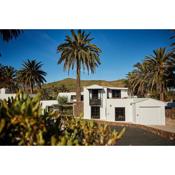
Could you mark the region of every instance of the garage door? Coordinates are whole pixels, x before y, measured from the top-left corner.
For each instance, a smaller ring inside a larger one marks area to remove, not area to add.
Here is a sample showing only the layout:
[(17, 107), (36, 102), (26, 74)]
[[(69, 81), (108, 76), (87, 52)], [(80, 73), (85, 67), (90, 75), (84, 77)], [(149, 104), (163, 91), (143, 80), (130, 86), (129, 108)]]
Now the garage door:
[(159, 106), (141, 106), (137, 108), (136, 113), (137, 123), (141, 124), (152, 125), (161, 124), (161, 107)]

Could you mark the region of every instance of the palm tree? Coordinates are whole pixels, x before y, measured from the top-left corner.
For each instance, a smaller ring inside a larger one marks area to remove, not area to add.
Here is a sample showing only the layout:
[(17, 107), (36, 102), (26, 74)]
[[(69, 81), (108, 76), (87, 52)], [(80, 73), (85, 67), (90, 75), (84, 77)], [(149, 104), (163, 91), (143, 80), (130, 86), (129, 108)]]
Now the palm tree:
[(4, 78), (4, 67), (1, 63), (0, 65), (0, 82), (3, 82)]
[(23, 67), (22, 68), (18, 73), (18, 79), (25, 84), (23, 85), (26, 86), (30, 87), (30, 92), (33, 93), (33, 90), (35, 86), (39, 86), (37, 87), (41, 88), (41, 84), (42, 84), (46, 81), (44, 77), (45, 75), (46, 77), (46, 72), (45, 72), (41, 69), (42, 65), (41, 62), (37, 62), (37, 60), (36, 59), (32, 60), (29, 60), (29, 59), (23, 63)]
[(153, 51), (153, 55), (147, 56), (146, 56), (144, 61), (145, 62), (136, 64), (134, 70), (128, 74), (128, 80), (129, 88), (132, 94), (135, 94), (140, 96), (144, 96), (151, 93), (155, 95), (159, 94), (159, 99), (163, 101), (165, 100), (165, 94), (167, 93), (168, 89), (173, 88), (175, 87), (175, 56), (173, 52), (171, 51), (166, 50), (166, 48), (160, 48)]
[(15, 68), (14, 68), (10, 66), (5, 66), (4, 73), (5, 77), (5, 81), (6, 87), (10, 89), (12, 91), (16, 88), (17, 84), (16, 86), (16, 72)]
[(143, 97), (147, 94), (148, 86), (148, 80), (149, 76), (148, 71), (149, 73), (149, 68), (147, 64), (145, 63), (136, 63), (138, 64), (134, 65), (134, 69), (133, 71), (128, 73), (128, 84), (131, 95), (137, 95), (141, 97)]
[[(175, 30), (170, 31), (172, 32), (172, 36), (168, 39), (174, 40), (175, 38)], [(173, 47), (174, 50), (175, 42), (175, 41), (173, 41), (170, 46)]]
[[(5, 30), (0, 30), (0, 36), (1, 36), (3, 41), (8, 42), (14, 38), (17, 38), (22, 32), (22, 30), (17, 30), (11, 29), (13, 30), (9, 30), (3, 29)], [(1, 57), (1, 52), (0, 55)]]
[(16, 77), (16, 79), (18, 86), (19, 89), (23, 89), (24, 93), (25, 92), (27, 87), (26, 88), (25, 80), (25, 76), (23, 76), (23, 72), (20, 70), (18, 70), (16, 74), (17, 79)]
[(4, 87), (7, 88), (12, 91), (16, 89), (14, 88), (17, 88), (16, 77), (16, 71), (14, 67), (10, 66), (6, 66), (0, 65), (0, 80), (1, 84), (0, 82), (0, 87)]
[(9, 42), (11, 39), (16, 38), (20, 35), (22, 31), (20, 30), (12, 30), (14, 29), (10, 30), (5, 30), (7, 29), (3, 30), (0, 30), (0, 34), (3, 40), (4, 41)]
[(152, 88), (156, 86), (156, 90), (159, 92), (160, 96), (160, 100), (164, 101), (165, 99), (165, 94), (167, 90), (168, 86), (169, 83), (173, 81), (173, 73), (174, 75), (173, 69), (175, 68), (174, 53), (171, 51), (167, 51), (166, 48), (160, 48), (153, 51), (153, 55), (149, 56), (146, 56), (145, 61), (149, 66), (151, 71), (149, 77), (150, 77), (149, 81), (150, 83), (150, 87)]
[(57, 47), (57, 51), (61, 54), (58, 64), (64, 63), (64, 70), (70, 71), (70, 69), (74, 69), (76, 66), (76, 101), (77, 115), (81, 114), (80, 113), (79, 109), (80, 109), (81, 96), (80, 79), (80, 73), (83, 68), (83, 70), (87, 69), (88, 73), (90, 72), (94, 73), (96, 68), (100, 63), (100, 60), (99, 55), (101, 51), (96, 45), (91, 43), (92, 39), (94, 38), (89, 38), (91, 34), (86, 34), (84, 31), (78, 30), (77, 34), (74, 30), (71, 30), (71, 36), (66, 36), (65, 42), (61, 44)]

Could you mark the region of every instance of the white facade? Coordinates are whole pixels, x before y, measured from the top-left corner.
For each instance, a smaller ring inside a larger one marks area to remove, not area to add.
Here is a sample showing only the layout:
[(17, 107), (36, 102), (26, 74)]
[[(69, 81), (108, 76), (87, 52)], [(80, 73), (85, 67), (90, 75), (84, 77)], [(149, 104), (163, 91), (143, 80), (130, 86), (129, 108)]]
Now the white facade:
[[(164, 125), (165, 123), (165, 103), (161, 101), (152, 99), (150, 98), (132, 98), (128, 96), (127, 88), (104, 87), (96, 85), (91, 85), (93, 86), (85, 87), (84, 90), (84, 118), (89, 119), (95, 118), (94, 117), (103, 120), (110, 121), (122, 121), (135, 123), (147, 125)], [(98, 95), (94, 94), (98, 91)], [(93, 99), (93, 96), (97, 97), (95, 98), (97, 99)]]
[(1, 88), (0, 91), (0, 100), (8, 100), (8, 98), (14, 97), (17, 95), (14, 93), (7, 93), (7, 89), (5, 88)]
[[(83, 98), (82, 99), (84, 102), (84, 119), (99, 119), (109, 121), (117, 121), (128, 122), (146, 125), (165, 125), (165, 109), (166, 103), (161, 101), (149, 98), (132, 98), (128, 96), (128, 88), (105, 87), (96, 85), (92, 85), (84, 88), (84, 90), (81, 94)], [(68, 98), (68, 102), (71, 103), (75, 102), (77, 100), (75, 99), (76, 93), (74, 92), (70, 92), (66, 93), (59, 93), (58, 96), (65, 96)], [(41, 100), (42, 110), (49, 106), (55, 105), (59, 104), (57, 100)], [(4, 88), (0, 90), (0, 99), (7, 99), (10, 97), (15, 97), (17, 94), (7, 94)]]
[[(7, 99), (12, 97), (15, 98), (16, 97), (16, 93), (10, 93), (9, 94), (8, 89), (4, 88), (1, 88), (0, 91), (0, 100), (9, 100)], [(30, 97), (33, 97), (37, 94), (29, 94)]]
[[(68, 103), (72, 103), (76, 101), (76, 92), (61, 92), (63, 93), (59, 93), (58, 96), (65, 97), (67, 97)], [(84, 93), (82, 92), (81, 92), (81, 93), (82, 98)]]
[(40, 100), (41, 107), (43, 110), (50, 106), (55, 105), (59, 104), (58, 103), (58, 101), (56, 100), (42, 100), (41, 102)]
[(165, 123), (165, 103), (157, 100), (148, 98), (142, 101), (136, 102), (134, 104), (135, 110), (136, 108), (135, 119), (136, 123), (140, 124), (153, 125), (164, 125)]
[[(61, 92), (63, 93), (59, 93), (58, 96), (59, 98), (59, 96), (62, 97), (67, 97), (68, 103), (72, 103), (76, 101), (75, 96), (76, 98), (76, 93), (74, 92)], [(42, 100), (41, 102), (40, 100), (41, 104), (43, 110), (47, 108), (48, 107), (49, 107), (53, 105), (58, 105), (58, 100)], [(83, 92), (80, 94), (83, 95)]]

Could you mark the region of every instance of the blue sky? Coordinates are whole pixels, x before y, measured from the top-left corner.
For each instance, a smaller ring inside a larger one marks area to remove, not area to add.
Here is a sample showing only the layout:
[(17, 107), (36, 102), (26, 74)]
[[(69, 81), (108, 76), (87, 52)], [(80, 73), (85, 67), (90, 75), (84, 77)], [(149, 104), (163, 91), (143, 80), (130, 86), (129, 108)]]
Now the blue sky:
[[(169, 46), (171, 42), (169, 39), (172, 33), (168, 30), (86, 30), (87, 32), (91, 32), (91, 36), (94, 37), (93, 43), (97, 45), (102, 51), (100, 58), (102, 63), (96, 70), (95, 74), (89, 74), (89, 75), (85, 72), (81, 72), (81, 79), (107, 80), (114, 80), (126, 77), (127, 73), (133, 69), (133, 65), (138, 62), (144, 59), (145, 56), (152, 54), (152, 51), (157, 48)], [(63, 65), (58, 65), (57, 62), (60, 56), (56, 49), (58, 45), (64, 41), (66, 34), (70, 34), (70, 30), (25, 30), (17, 39), (7, 43), (0, 41), (0, 51), (2, 55), (0, 58), (0, 63), (6, 65), (10, 65), (18, 69), (20, 68), (23, 61), (27, 59), (32, 59), (34, 58), (43, 63), (43, 70), (47, 72), (46, 80), (49, 82), (60, 80), (68, 77), (72, 78), (76, 78), (75, 70), (71, 71), (68, 76), (68, 73), (63, 71)]]

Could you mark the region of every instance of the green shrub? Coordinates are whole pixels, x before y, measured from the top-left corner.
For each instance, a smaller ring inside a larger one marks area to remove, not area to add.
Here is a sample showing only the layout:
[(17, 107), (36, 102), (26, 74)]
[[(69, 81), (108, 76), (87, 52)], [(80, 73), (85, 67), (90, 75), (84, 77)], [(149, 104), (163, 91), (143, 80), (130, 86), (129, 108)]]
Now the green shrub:
[(38, 95), (32, 98), (27, 95), (23, 93), (19, 93), (15, 98), (10, 98), (6, 101), (7, 100), (0, 101), (0, 144), (3, 145), (112, 145), (116, 143), (122, 136), (125, 130), (120, 131), (119, 133), (112, 129), (108, 126), (103, 124), (98, 124), (93, 121), (87, 121), (79, 118), (67, 117), (60, 116), (55, 112), (42, 112), (40, 102), (40, 96)]
[(11, 145), (40, 145), (44, 144), (43, 133), (46, 132), (45, 125), (43, 118), (42, 113), (40, 102), (40, 97), (39, 95), (34, 97), (35, 98), (31, 98), (27, 95), (23, 93), (19, 93), (15, 98), (10, 98), (6, 101), (7, 100), (3, 100), (1, 103), (0, 110), (0, 117), (1, 123), (3, 120), (3, 126), (1, 127), (0, 140), (0, 144)]
[(62, 132), (60, 133), (61, 137), (58, 135), (53, 135), (51, 139), (51, 145), (111, 145), (116, 144), (117, 140), (119, 140), (121, 138), (125, 131), (125, 128), (120, 131), (119, 133), (114, 130), (111, 129), (110, 126), (103, 124), (99, 124), (94, 121), (89, 121), (78, 118), (66, 117), (65, 116), (61, 123)]
[(57, 101), (58, 99), (58, 104), (61, 106), (65, 105), (68, 101), (68, 98), (65, 96), (58, 96)]

